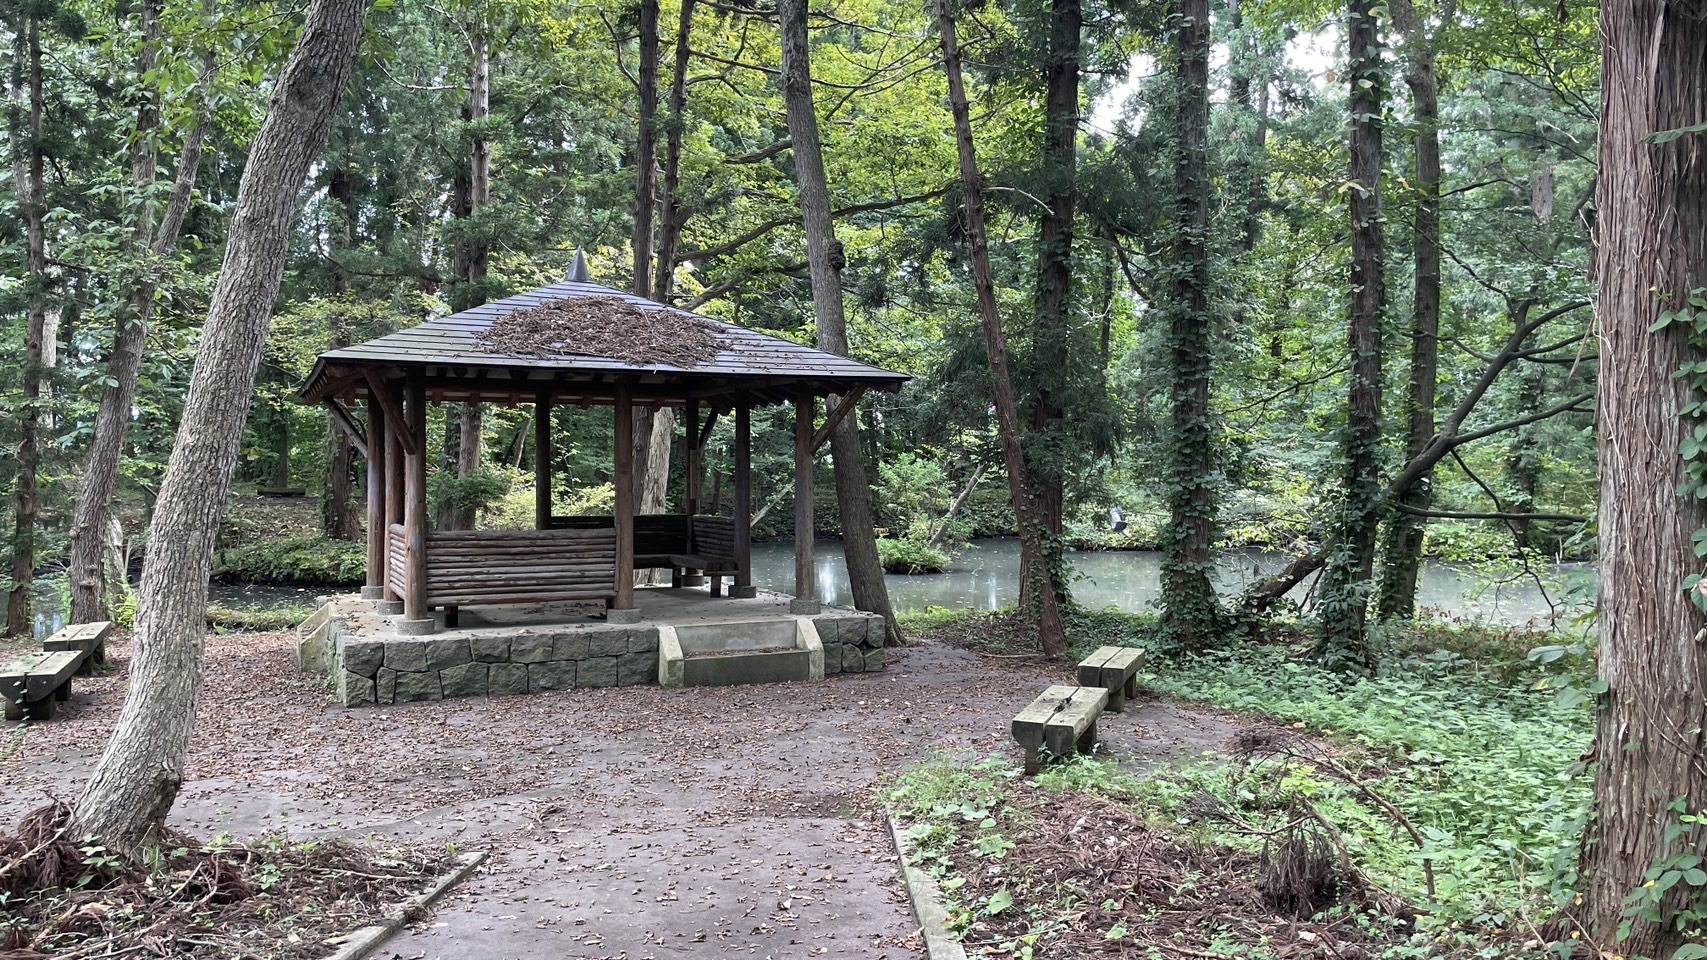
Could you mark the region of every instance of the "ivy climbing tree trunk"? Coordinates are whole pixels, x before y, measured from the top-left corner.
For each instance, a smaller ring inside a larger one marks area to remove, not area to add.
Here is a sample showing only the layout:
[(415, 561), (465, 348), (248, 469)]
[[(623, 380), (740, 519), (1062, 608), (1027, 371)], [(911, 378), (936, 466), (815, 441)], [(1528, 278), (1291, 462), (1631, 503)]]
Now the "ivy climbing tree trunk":
[(1168, 297), (1169, 335), (1170, 419), (1167, 436), (1167, 485), (1170, 516), (1163, 534), (1162, 593), (1165, 622), (1184, 649), (1197, 652), (1215, 641), (1220, 627), (1220, 606), (1211, 576), (1213, 561), (1211, 550), (1216, 522), (1214, 429), (1209, 408), (1214, 346), (1209, 294), (1212, 281), (1210, 257), (1210, 215), (1213, 199), (1208, 156), (1210, 23), (1208, 0), (1180, 0), (1176, 25), (1171, 101), (1175, 127), (1172, 261)]
[[(140, 268), (130, 282), (128, 298), (116, 317), (114, 338), (71, 528), (70, 584), (73, 622), (90, 622), (109, 619), (109, 591), (122, 586), (125, 571), (110, 559), (112, 506), (125, 434), (130, 420), (157, 289), (156, 272)], [(194, 120), (180, 151), (171, 192), (158, 225), (151, 223), (144, 205), (134, 215), (130, 244), (145, 249), (151, 261), (172, 254), (191, 205), (209, 123), (206, 90), (214, 81), (218, 60), (208, 51), (194, 101)], [(135, 153), (132, 158), (132, 184), (139, 189), (152, 186), (157, 174), (152, 145), (159, 122), (159, 106), (152, 99), (139, 108)], [(145, 14), (157, 8), (148, 3)]]
[[(806, 0), (780, 0), (778, 7), (782, 38), (782, 83), (807, 246), (818, 348), (844, 357), (850, 354), (840, 273), (846, 262), (842, 245), (836, 237), (812, 87)], [(878, 552), (870, 502), (871, 496), (856, 411), (842, 419), (830, 438), (847, 570), (855, 606), (885, 618), (888, 643), (899, 644), (902, 639), (889, 597)], [(852, 398), (831, 396), (827, 401), (826, 413)], [(813, 536), (812, 531), (795, 531), (796, 536)]]
[(7, 634), (28, 636), (33, 627), (31, 596), (36, 558), (36, 528), (40, 502), (38, 475), (42, 426), (40, 412), (44, 366), (44, 343), (51, 297), (46, 231), (44, 108), (41, 25), (42, 11), (33, 8), (25, 13), (14, 63), (14, 88), (27, 97), (27, 107), (22, 113), (23, 130), (14, 129), (12, 141), (25, 149), (14, 159), (19, 205), (24, 214), (27, 249), (27, 317), (23, 359), (19, 373), (22, 387), (22, 403), (15, 411), (19, 437), (15, 453), (16, 466), (12, 501), (13, 528), (10, 540), (12, 587), (7, 601)]
[(301, 36), (281, 72), (240, 181), (221, 269), (203, 329), (182, 420), (157, 500), (140, 595), (127, 698), (108, 745), (74, 809), (74, 833), (93, 836), (114, 849), (131, 850), (159, 830), (180, 788), (203, 675), (207, 584), (219, 525), (237, 460), (260, 357), (287, 258), (299, 192), (330, 131), (337, 106), (352, 73), (363, 26), (367, 0), (313, 0)]
[[(956, 138), (964, 227), (991, 378), (992, 397), (1020, 540), (1022, 574), (1044, 583), (1047, 579), (1049, 531), (1031, 491), (1021, 439), (1020, 426), (1008, 364), (1008, 356), (988, 250), (987, 224), (982, 201), (983, 184), (978, 164), (951, 0), (934, 0)], [(1045, 654), (1056, 657), (1067, 650), (1064, 621), (1056, 593), (1051, 590), (1034, 591), (1022, 608)]]
[(1320, 658), (1337, 668), (1367, 669), (1372, 663), (1366, 620), (1381, 506), (1377, 447), (1381, 436), (1382, 342), (1384, 295), (1381, 163), (1384, 83), (1375, 0), (1350, 0), (1347, 30), (1349, 51), (1350, 179), (1351, 258), (1348, 345), (1352, 366), (1348, 390), (1346, 439), (1343, 454), (1343, 499), (1336, 547), (1328, 559), (1320, 605), (1321, 632), (1316, 651)]
[[(1707, 659), (1700, 640), (1704, 603), (1694, 538), (1707, 524), (1707, 507), (1696, 494), (1705, 451), (1692, 450), (1703, 416), (1684, 414), (1685, 404), (1702, 400), (1701, 377), (1679, 378), (1681, 366), (1704, 361), (1707, 322), (1699, 303), (1707, 284), (1707, 146), (1700, 131), (1652, 144), (1651, 134), (1707, 123), (1707, 19), (1700, 4), (1657, 0), (1610, 0), (1600, 8), (1603, 100), (1599, 126), (1598, 239), (1595, 261), (1598, 276), (1600, 492), (1599, 670), (1606, 689), (1599, 702), (1594, 793), (1596, 810), (1584, 840), (1578, 920), (1601, 954), (1669, 958), (1688, 940), (1676, 912), (1702, 895), (1703, 887), (1685, 880), (1669, 888), (1645, 885), (1649, 868), (1673, 866), (1680, 855), (1700, 855), (1707, 838), (1701, 825), (1682, 825), (1679, 814), (1707, 811), (1707, 725)], [(1661, 311), (1687, 315), (1661, 331), (1651, 332)], [(1628, 935), (1619, 935), (1631, 895), (1637, 895)]]
[[(1435, 409), (1439, 359), (1438, 331), (1441, 307), (1441, 174), (1438, 97), (1439, 93), (1434, 42), (1412, 0), (1392, 0), (1392, 21), (1405, 40), (1405, 81), (1410, 91), (1416, 131), (1414, 138), (1414, 186), (1417, 195), (1412, 234), (1414, 269), (1408, 381), (1406, 451), (1407, 459), (1419, 457), (1436, 433)], [(1424, 531), (1422, 513), (1432, 504), (1432, 468), (1396, 494), (1399, 510), (1389, 519), (1383, 553), (1381, 582), (1377, 597), (1377, 615), (1380, 620), (1409, 619), (1415, 614), (1418, 571), (1421, 565)], [(1439, 7), (1442, 20), (1450, 21), (1455, 15), (1456, 0), (1444, 0)]]

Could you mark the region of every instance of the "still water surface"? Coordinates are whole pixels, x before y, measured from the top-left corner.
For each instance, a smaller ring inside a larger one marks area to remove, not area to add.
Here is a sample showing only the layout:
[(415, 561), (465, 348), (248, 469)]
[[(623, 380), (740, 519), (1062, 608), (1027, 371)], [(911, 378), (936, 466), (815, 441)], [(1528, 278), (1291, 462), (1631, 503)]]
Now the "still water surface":
[[(1547, 589), (1543, 590), (1531, 577), (1497, 585), (1454, 565), (1427, 562), (1419, 584), (1419, 602), (1424, 608), (1445, 616), (1515, 625), (1546, 622), (1556, 611), (1565, 616), (1571, 609), (1562, 594), (1572, 587), (1572, 601), (1580, 602), (1592, 586), (1594, 571), (1590, 564), (1570, 563), (1539, 571)], [(959, 609), (998, 609), (1017, 601), (1018, 540), (1009, 538), (976, 541), (954, 551), (950, 569), (940, 574), (890, 575), (885, 579), (897, 611), (921, 611), (932, 606)], [(1113, 607), (1130, 612), (1150, 612), (1160, 593), (1160, 553), (1148, 551), (1073, 552), (1068, 555), (1079, 579), (1073, 586), (1075, 598), (1088, 609)], [(1252, 581), (1282, 569), (1291, 557), (1258, 551), (1227, 551), (1220, 555), (1216, 581), (1225, 594), (1236, 592)], [(773, 541), (753, 545), (754, 581), (757, 586), (784, 592), (793, 590), (793, 542)], [(843, 605), (850, 600), (844, 557), (838, 540), (817, 543), (816, 567), (820, 599)], [(1294, 599), (1305, 603), (1310, 582), (1294, 591)]]

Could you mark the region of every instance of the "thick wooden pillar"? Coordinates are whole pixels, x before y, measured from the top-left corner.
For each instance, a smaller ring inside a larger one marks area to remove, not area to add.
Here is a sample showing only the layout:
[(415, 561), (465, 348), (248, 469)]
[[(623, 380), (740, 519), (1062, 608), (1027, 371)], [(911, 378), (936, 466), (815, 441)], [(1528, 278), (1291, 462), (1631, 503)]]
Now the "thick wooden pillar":
[(402, 562), (402, 557), (392, 558), (391, 551), (390, 527), (404, 523), (404, 478), (405, 458), (402, 442), (402, 434), (410, 427), (406, 420), (402, 422), (390, 423), (385, 436), (385, 478), (384, 514), (385, 548), (386, 552), (383, 582), (386, 588), (385, 600), (399, 603), (404, 598), (393, 586), (390, 571), (394, 562)]
[(423, 621), (429, 618), (426, 597), (427, 546), (426, 539), (428, 519), (426, 480), (426, 456), (428, 449), (426, 434), (427, 415), (423, 372), (417, 368), (409, 371), (406, 383), (406, 418), (413, 441), (414, 453), (406, 455), (404, 477), (405, 525), (404, 620)]
[(624, 381), (617, 386), (614, 413), (615, 437), (614, 463), (616, 555), (615, 578), (615, 599), (611, 609), (617, 611), (634, 610), (634, 543), (633, 530), (635, 506), (635, 495), (633, 477), (633, 418), (632, 385)]
[(730, 594), (731, 598), (751, 598), (757, 594), (752, 582), (751, 532), (751, 403), (749, 395), (743, 394), (737, 398), (735, 413), (735, 500), (733, 512), (734, 544), (738, 568)]
[(367, 402), (368, 422), (366, 469), (366, 510), (367, 544), (366, 579), (362, 597), (370, 599), (384, 599), (386, 551), (386, 481), (387, 425), (382, 405), (377, 397), (370, 397)]
[(536, 529), (549, 529), (552, 512), (552, 465), (553, 461), (552, 438), (552, 424), (553, 408), (551, 395), (542, 388), (536, 396), (534, 415), (535, 441)]
[(791, 613), (814, 614), (820, 611), (816, 581), (813, 464), (812, 440), (814, 431), (815, 398), (810, 392), (803, 392), (796, 396), (794, 444), (795, 469), (794, 480), (795, 529), (795, 576), (794, 599), (790, 605)]

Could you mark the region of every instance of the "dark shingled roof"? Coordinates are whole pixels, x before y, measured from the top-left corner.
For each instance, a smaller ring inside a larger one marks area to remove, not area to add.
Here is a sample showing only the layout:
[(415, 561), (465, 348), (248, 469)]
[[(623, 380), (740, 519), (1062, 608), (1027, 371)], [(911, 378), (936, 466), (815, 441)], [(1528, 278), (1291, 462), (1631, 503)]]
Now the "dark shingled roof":
[(622, 297), (639, 307), (660, 325), (698, 316), (595, 283), (567, 281), (506, 298), (359, 344), (322, 353), (300, 393), (308, 401), (365, 397), (369, 391), (363, 372), (369, 369), (392, 379), (417, 368), (425, 372), (428, 396), (437, 400), (476, 400), (490, 402), (532, 402), (542, 389), (564, 402), (608, 402), (619, 379), (633, 384), (636, 401), (677, 404), (688, 398), (710, 402), (731, 401), (743, 391), (757, 404), (789, 401), (804, 389), (818, 395), (846, 393), (856, 387), (894, 392), (910, 377), (742, 327), (701, 317), (716, 328), (727, 346), (714, 358), (693, 368), (637, 364), (609, 358), (569, 355), (548, 358), (487, 352), (476, 340), (501, 316), (552, 300), (585, 297)]

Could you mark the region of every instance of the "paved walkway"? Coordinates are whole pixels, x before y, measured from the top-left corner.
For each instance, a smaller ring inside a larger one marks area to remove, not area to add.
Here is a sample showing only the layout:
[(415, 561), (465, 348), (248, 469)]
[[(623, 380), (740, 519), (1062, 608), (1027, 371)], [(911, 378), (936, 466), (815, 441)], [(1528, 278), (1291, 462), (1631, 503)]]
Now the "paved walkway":
[[(417, 929), (389, 944), (382, 956), (479, 960), (549, 958), (836, 957), (899, 960), (922, 956), (895, 872), (894, 853), (871, 802), (877, 779), (945, 747), (1014, 754), (1006, 723), (1033, 693), (1066, 673), (1031, 661), (991, 660), (934, 643), (892, 652), (887, 671), (808, 684), (667, 691), (655, 687), (579, 690), (494, 700), (461, 700), (350, 710), (335, 706), (320, 679), (294, 674), (288, 634), (210, 638), (208, 678), (186, 785), (172, 817), (175, 825), (198, 834), (376, 835), (437, 841), (494, 852), (488, 867)], [(123, 672), (81, 681), (60, 720), (28, 728), (19, 749), (0, 763), (0, 817), (11, 823), (49, 794), (71, 798), (98, 757), (121, 705)], [(1151, 702), (1108, 717), (1101, 726), (1104, 745), (1116, 755), (1142, 764), (1196, 753), (1224, 742), (1233, 728), (1222, 718)], [(117, 643), (111, 653), (122, 672), (128, 650)]]

